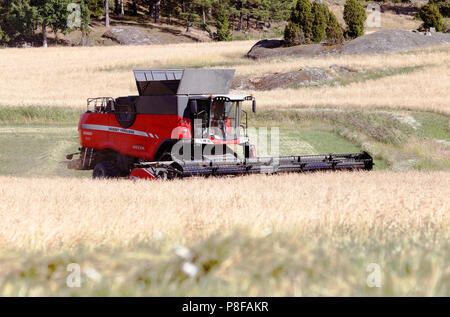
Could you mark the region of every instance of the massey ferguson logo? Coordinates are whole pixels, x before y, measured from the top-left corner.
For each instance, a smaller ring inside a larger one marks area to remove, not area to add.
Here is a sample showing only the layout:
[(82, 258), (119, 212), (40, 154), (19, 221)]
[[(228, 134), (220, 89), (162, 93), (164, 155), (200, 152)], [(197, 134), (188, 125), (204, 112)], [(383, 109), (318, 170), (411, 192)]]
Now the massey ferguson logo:
[(114, 127), (109, 127), (109, 131), (116, 132), (126, 133), (129, 134), (135, 134), (134, 130), (120, 128)]
[(132, 148), (136, 150), (141, 150), (141, 151), (145, 150), (144, 146), (140, 145), (133, 145)]

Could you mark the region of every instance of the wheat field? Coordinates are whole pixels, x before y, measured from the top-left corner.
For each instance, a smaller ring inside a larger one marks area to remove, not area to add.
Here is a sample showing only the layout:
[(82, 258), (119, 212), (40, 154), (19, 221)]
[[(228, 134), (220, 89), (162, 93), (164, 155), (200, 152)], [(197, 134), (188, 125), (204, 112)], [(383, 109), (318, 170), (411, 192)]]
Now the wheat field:
[[(35, 171), (44, 168), (39, 164), (30, 168), (28, 177), (0, 176), (0, 215), (2, 222), (0, 233), (0, 295), (7, 296), (111, 296), (280, 296), (345, 296), (450, 295), (449, 243), (450, 239), (450, 172), (388, 171), (261, 175), (240, 177), (196, 178), (168, 181), (97, 180), (81, 178), (37, 177)], [(421, 120), (424, 132), (408, 129), (420, 146), (405, 142), (397, 146), (412, 147), (407, 153), (397, 151), (382, 138), (379, 145), (394, 153), (401, 164), (419, 150), (436, 157), (448, 164), (446, 117), (450, 112), (448, 93), (450, 89), (450, 46), (379, 55), (306, 57), (254, 61), (243, 57), (255, 41), (237, 41), (229, 43), (203, 43), (130, 47), (63, 47), (43, 49), (0, 49), (0, 106), (29, 106), (67, 107), (82, 110), (88, 97), (136, 94), (132, 68), (154, 68), (214, 67), (235, 68), (239, 76), (254, 77), (308, 67), (327, 68), (334, 65), (366, 70), (411, 68), (413, 70), (332, 87), (307, 87), (254, 92), (260, 109), (293, 109), (284, 113), (300, 111), (297, 107), (355, 108), (356, 115), (377, 108), (422, 110), (439, 113)], [(45, 153), (37, 160), (60, 155), (62, 147), (78, 138), (53, 135), (65, 128), (20, 139), (14, 129), (25, 130), (11, 121), (2, 133), (12, 135), (2, 144), (10, 150), (18, 152), (9, 157), (0, 147), (0, 159), (21, 157), (6, 164), (31, 164), (22, 158), (33, 151)], [(73, 261), (95, 271), (102, 281), (91, 281), (87, 275), (80, 289), (71, 289), (66, 286), (67, 265)], [(173, 253), (180, 246), (188, 246), (194, 254), (191, 262), (200, 270), (196, 278), (188, 278), (181, 268), (184, 260)], [(366, 284), (366, 268), (369, 263), (379, 263), (383, 268), (383, 287), (369, 289)], [(394, 133), (398, 126), (373, 116), (359, 124), (384, 135), (382, 127)], [(50, 148), (50, 157), (40, 148), (42, 140), (60, 144), (61, 148)], [(50, 124), (77, 126), (70, 118), (65, 121), (46, 123), (46, 130)], [(10, 112), (23, 112), (22, 108), (5, 108)], [(357, 143), (349, 131), (345, 137)]]
[(263, 107), (296, 107), (300, 106), (315, 107), (324, 107), (331, 106), (337, 108), (370, 108), (376, 107), (383, 108), (433, 111), (445, 114), (450, 114), (450, 105), (449, 98), (445, 91), (450, 91), (450, 65), (442, 66), (428, 67), (422, 70), (416, 71), (412, 74), (401, 74), (380, 79), (354, 83), (341, 87), (326, 87), (320, 88), (310, 87), (302, 89), (280, 89), (258, 92), (257, 97)]
[(390, 69), (402, 67), (418, 67), (415, 71), (403, 74), (336, 87), (289, 89), (278, 89), (267, 92), (254, 92), (259, 104), (262, 108), (333, 106), (359, 108), (375, 107), (400, 109), (418, 109), (434, 111), (448, 114), (450, 110), (446, 92), (450, 90), (449, 46), (416, 50), (411, 52), (374, 55), (310, 57), (273, 59), (269, 61), (253, 61), (243, 57), (255, 42), (251, 41), (237, 41), (230, 43), (198, 43), (128, 47), (95, 47), (79, 48), (63, 47), (43, 49), (16, 49), (0, 50), (0, 66), (3, 71), (0, 81), (0, 105), (11, 106), (23, 105), (28, 106), (65, 106), (85, 108), (86, 98), (100, 96), (117, 96), (137, 94), (132, 72), (132, 68), (150, 68), (218, 67), (235, 68), (238, 75), (251, 76), (296, 70), (305, 67), (328, 67), (335, 64), (348, 67), (369, 69)]
[(52, 179), (0, 177), (0, 185), (2, 230), (0, 242), (3, 249), (51, 252), (89, 246), (132, 247), (142, 243), (151, 242), (156, 232), (163, 235), (175, 243), (189, 243), (202, 240), (215, 233), (228, 234), (240, 227), (255, 235), (262, 235), (273, 232), (304, 234), (310, 232), (330, 235), (343, 229), (362, 240), (366, 240), (379, 231), (400, 236), (406, 233), (440, 232), (450, 239), (450, 172), (420, 172), (397, 173), (393, 172), (346, 172), (338, 173), (293, 174), (272, 176), (260, 175), (236, 178), (198, 178), (170, 181), (130, 181), (126, 180), (94, 181), (87, 179)]

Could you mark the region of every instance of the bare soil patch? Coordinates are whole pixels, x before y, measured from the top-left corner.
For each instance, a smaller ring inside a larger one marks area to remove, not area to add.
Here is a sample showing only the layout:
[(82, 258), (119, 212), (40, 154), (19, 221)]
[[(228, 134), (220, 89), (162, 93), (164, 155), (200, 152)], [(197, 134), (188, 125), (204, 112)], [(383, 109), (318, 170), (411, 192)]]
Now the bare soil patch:
[(232, 89), (239, 90), (271, 90), (279, 88), (292, 88), (296, 87), (320, 85), (328, 83), (343, 76), (353, 76), (351, 75), (357, 73), (361, 70), (335, 65), (333, 65), (328, 68), (314, 67), (308, 67), (289, 72), (265, 74), (260, 76), (236, 76), (232, 85)]

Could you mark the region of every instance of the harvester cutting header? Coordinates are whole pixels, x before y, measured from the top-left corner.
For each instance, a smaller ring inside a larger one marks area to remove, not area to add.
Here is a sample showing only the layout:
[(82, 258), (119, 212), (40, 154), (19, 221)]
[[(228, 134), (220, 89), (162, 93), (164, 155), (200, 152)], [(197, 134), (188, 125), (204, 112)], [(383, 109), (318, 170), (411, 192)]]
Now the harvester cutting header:
[[(133, 71), (139, 95), (114, 98), (110, 97), (90, 98), (87, 102), (87, 110), (81, 117), (78, 127), (81, 146), (79, 152), (67, 155), (69, 169), (93, 170), (93, 178), (105, 178), (122, 177), (152, 179), (170, 179), (178, 177), (220, 175), (239, 175), (257, 173), (297, 172), (321, 170), (349, 170), (360, 169), (371, 170), (373, 166), (373, 159), (368, 153), (270, 157), (256, 157), (255, 150), (248, 137), (248, 124), (247, 113), (243, 108), (243, 102), (252, 102), (252, 111), (256, 112), (256, 102), (253, 95), (231, 95), (229, 92), (234, 75), (234, 70), (217, 69), (144, 69)], [(231, 148), (242, 145), (242, 156)], [(78, 159), (72, 160), (74, 155), (79, 155)]]

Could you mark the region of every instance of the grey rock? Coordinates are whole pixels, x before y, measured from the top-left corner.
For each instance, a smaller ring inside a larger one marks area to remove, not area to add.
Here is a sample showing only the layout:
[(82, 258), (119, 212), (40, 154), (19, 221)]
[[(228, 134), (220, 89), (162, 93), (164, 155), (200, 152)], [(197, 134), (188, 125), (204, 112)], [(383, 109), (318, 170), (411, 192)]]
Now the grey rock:
[(436, 32), (426, 36), (421, 33), (417, 33), (401, 30), (382, 30), (380, 31), (365, 35), (345, 43), (340, 52), (346, 54), (368, 54), (389, 52), (405, 50), (423, 47), (441, 45), (446, 44), (450, 44), (450, 34), (447, 34)]
[(143, 29), (134, 27), (112, 27), (111, 29), (103, 34), (103, 36), (112, 40), (122, 45), (144, 45), (157, 44), (161, 42), (148, 32)]

